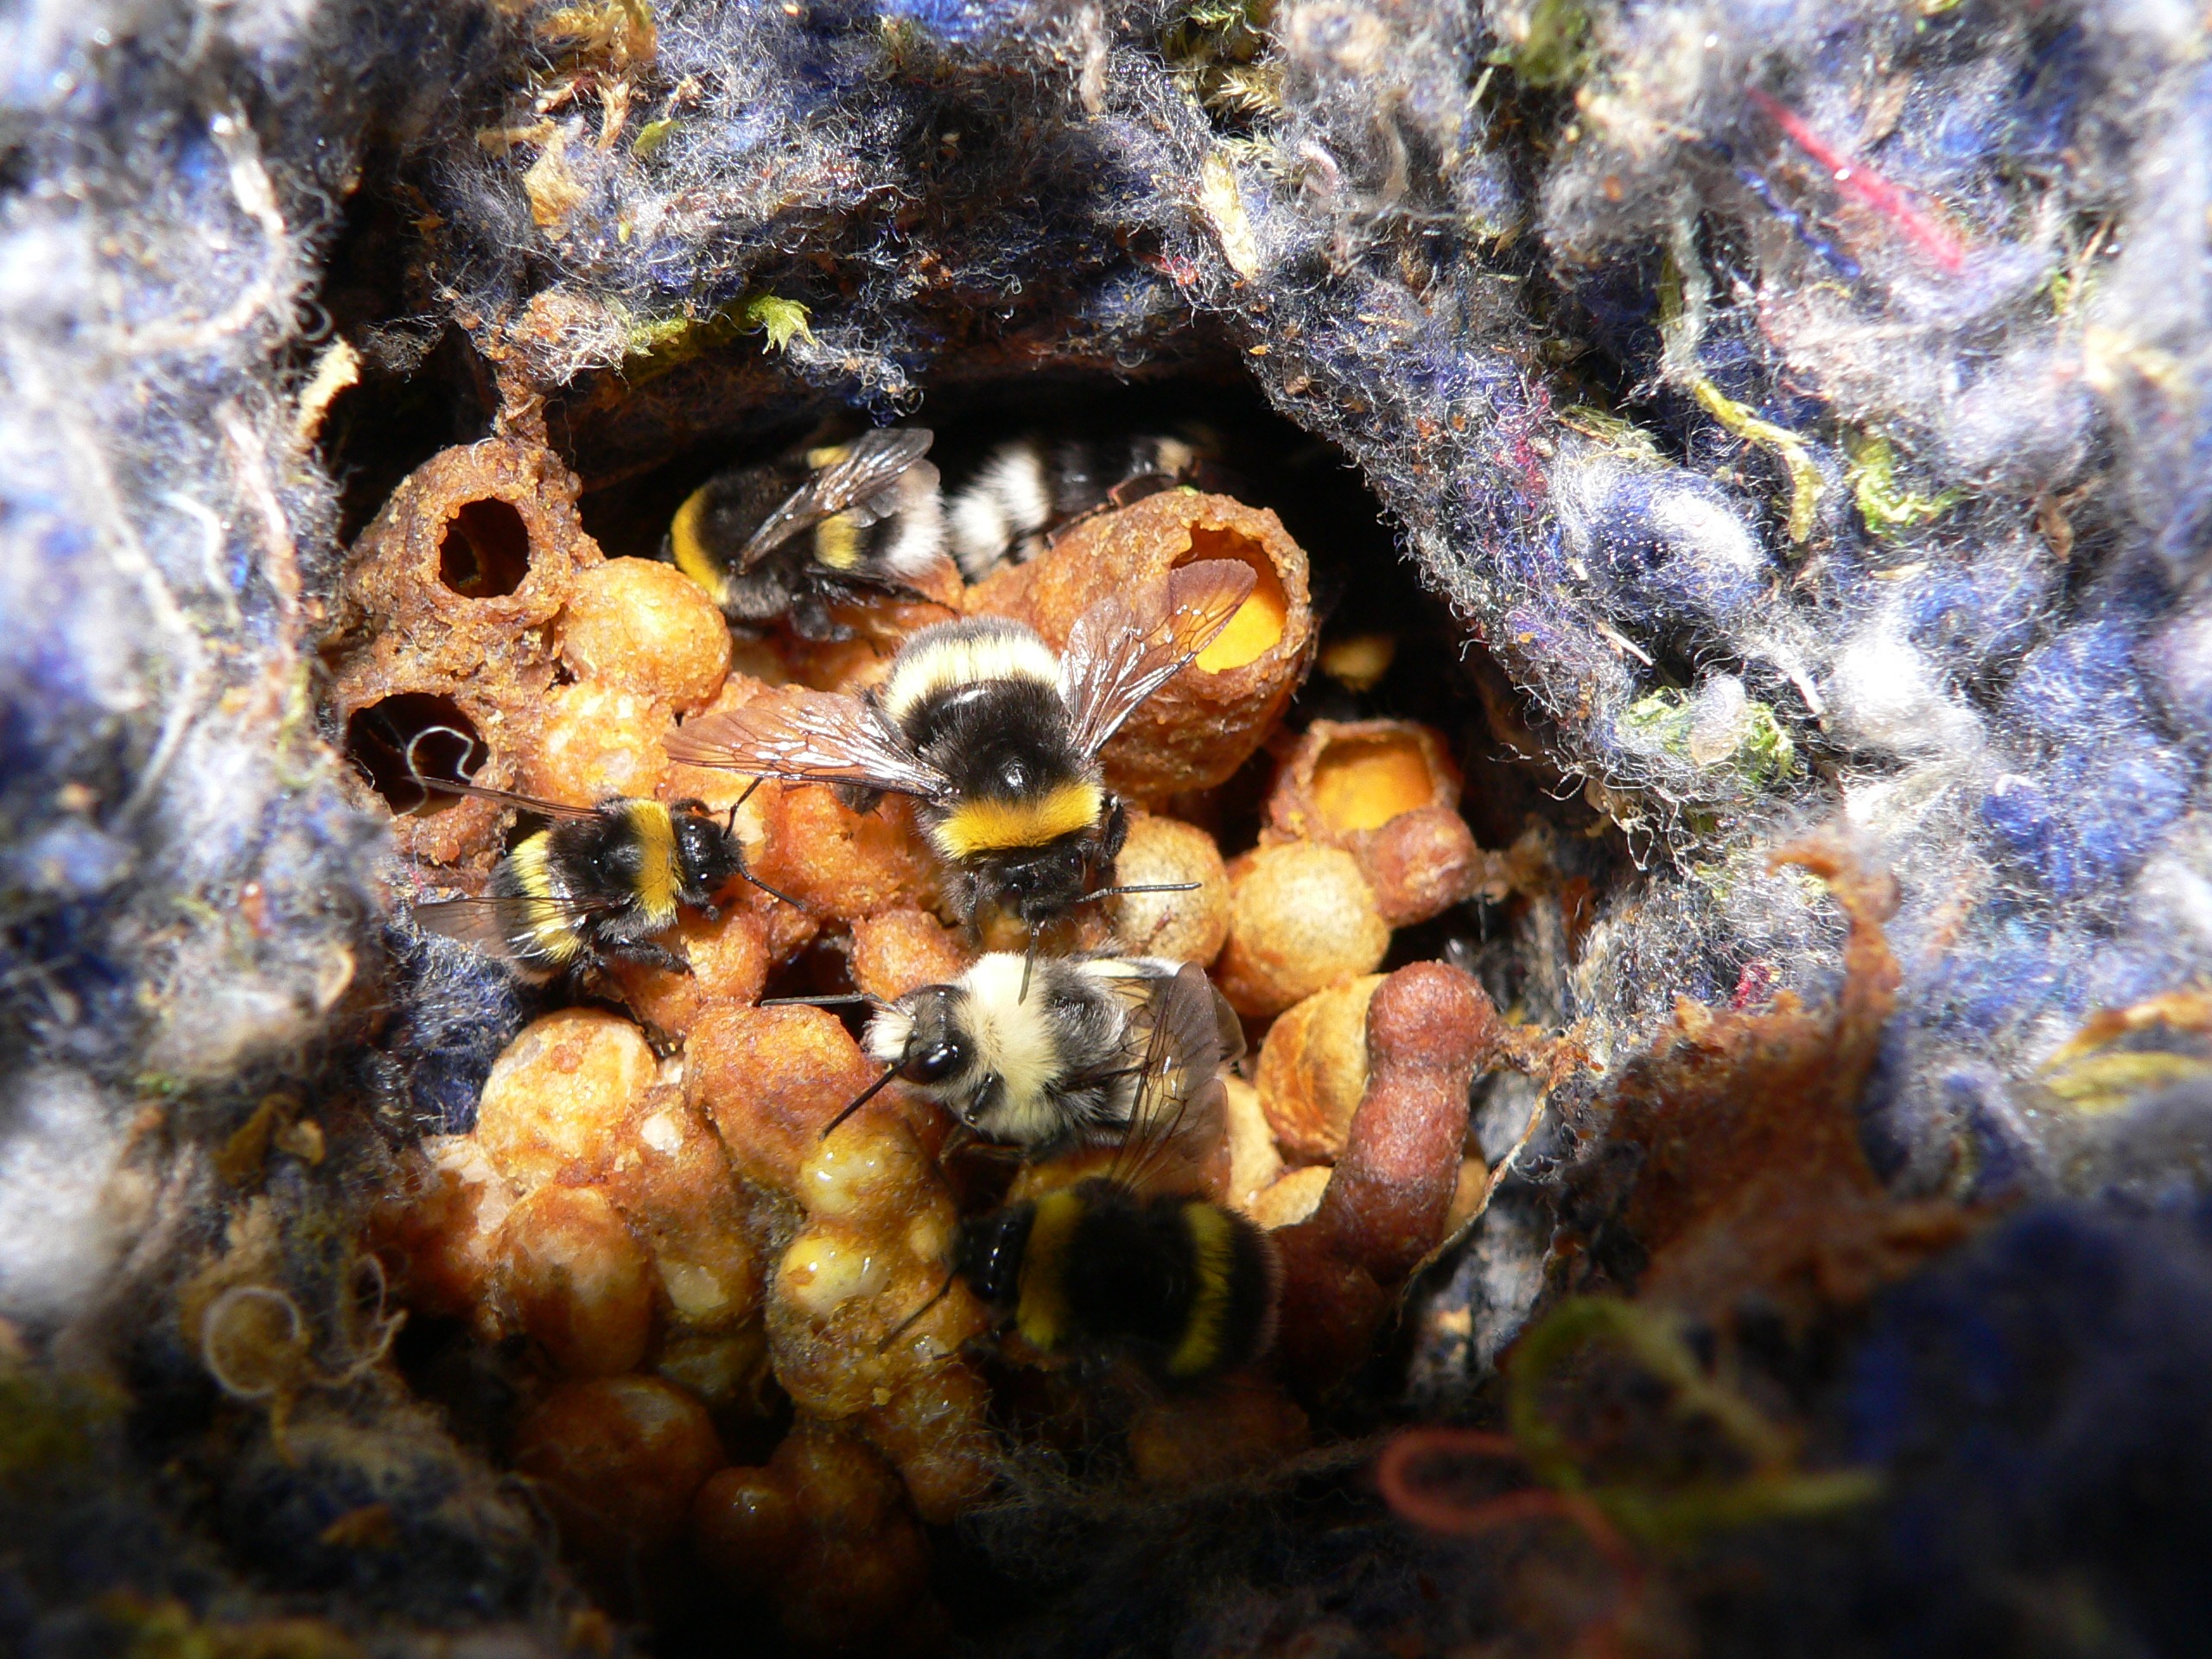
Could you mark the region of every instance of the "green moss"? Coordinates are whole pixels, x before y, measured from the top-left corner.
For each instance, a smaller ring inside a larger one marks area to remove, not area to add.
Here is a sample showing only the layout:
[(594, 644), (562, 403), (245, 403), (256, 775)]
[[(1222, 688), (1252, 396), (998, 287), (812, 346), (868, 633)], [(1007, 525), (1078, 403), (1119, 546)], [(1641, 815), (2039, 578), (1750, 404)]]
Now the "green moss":
[(1655, 439), (1631, 422), (1592, 404), (1573, 404), (1561, 410), (1559, 417), (1561, 424), (1603, 444), (1618, 454), (1656, 461), (1662, 458)]
[(1721, 757), (1700, 757), (1692, 753), (1695, 712), (1688, 692), (1665, 687), (1634, 702), (1617, 718), (1616, 728), (1625, 741), (1645, 749), (1656, 748), (1702, 768), (1719, 766), (1734, 769), (1748, 785), (1760, 787), (1791, 775), (1796, 766), (1793, 740), (1768, 704), (1751, 699), (1733, 748)]
[[(1508, 1420), (1513, 1437), (1540, 1480), (1557, 1491), (1586, 1496), (1615, 1525), (1649, 1545), (1687, 1547), (1706, 1533), (1780, 1518), (1825, 1515), (1866, 1503), (1880, 1494), (1880, 1477), (1869, 1470), (1805, 1471), (1795, 1466), (1795, 1438), (1723, 1380), (1707, 1374), (1670, 1318), (1631, 1302), (1611, 1298), (1567, 1298), (1518, 1341), (1509, 1371)], [(1681, 1478), (1665, 1448), (1653, 1447), (1646, 1466), (1601, 1484), (1592, 1480), (1581, 1451), (1545, 1410), (1546, 1389), (1586, 1348), (1609, 1346), (1668, 1390), (1676, 1419), (1700, 1418), (1712, 1424), (1752, 1467), (1736, 1478)]]
[(1159, 36), (1159, 48), (1179, 87), (1201, 106), (1216, 114), (1249, 117), (1265, 116), (1281, 106), (1281, 64), (1271, 56), (1274, 41), (1269, 31), (1274, 15), (1274, 0), (1192, 0), (1174, 13)]
[(60, 1383), (28, 1371), (0, 1373), (0, 1483), (41, 1478), (61, 1465), (83, 1463), (91, 1454), (93, 1431), (110, 1408), (104, 1398), (82, 1386)]
[(786, 350), (793, 338), (803, 337), (810, 344), (814, 340), (809, 324), (809, 308), (800, 302), (784, 300), (766, 293), (749, 297), (742, 303), (741, 332), (765, 332), (771, 349)]
[(812, 341), (809, 308), (803, 303), (762, 293), (749, 294), (702, 318), (679, 316), (633, 321), (626, 340), (624, 376), (633, 386), (646, 383), (709, 352), (730, 345), (742, 334), (765, 334), (770, 349), (785, 350), (795, 337)]
[(1915, 493), (1901, 486), (1895, 477), (1896, 455), (1890, 440), (1878, 435), (1855, 435), (1847, 438), (1847, 476), (1859, 515), (1871, 533), (1882, 537), (1891, 537), (1946, 514), (1963, 496), (1959, 488), (1948, 489), (1932, 497)]
[(1534, 0), (1523, 15), (1521, 27), (1490, 54), (1487, 61), (1510, 67), (1524, 81), (1536, 87), (1555, 88), (1578, 82), (1586, 71), (1592, 55), (1588, 10), (1582, 0)]

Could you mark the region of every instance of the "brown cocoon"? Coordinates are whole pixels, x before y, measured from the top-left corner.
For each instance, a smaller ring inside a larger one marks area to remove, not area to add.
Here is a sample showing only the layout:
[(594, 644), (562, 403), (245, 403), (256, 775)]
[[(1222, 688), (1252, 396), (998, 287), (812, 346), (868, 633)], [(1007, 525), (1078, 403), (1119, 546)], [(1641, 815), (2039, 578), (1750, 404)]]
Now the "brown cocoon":
[(626, 688), (686, 710), (701, 708), (715, 697), (730, 664), (731, 639), (726, 621), (703, 590), (673, 566), (656, 560), (626, 557), (611, 560), (579, 574), (558, 623), (562, 658), (579, 678)]
[(694, 1329), (726, 1330), (754, 1314), (760, 1306), (764, 1268), (747, 1230), (746, 1213), (718, 1135), (671, 1085), (653, 1090), (620, 1135), (602, 1185), (650, 1250), (663, 1296), (677, 1325)]
[(499, 1230), (515, 1198), (512, 1190), (496, 1172), (474, 1136), (443, 1136), (424, 1141), (416, 1157), (407, 1159), (405, 1182), (381, 1196), (370, 1215), (370, 1234), (399, 1301), (425, 1315), (466, 1318), (478, 1312), (488, 1292)]
[(915, 823), (910, 802), (892, 795), (867, 814), (853, 812), (825, 786), (790, 785), (769, 781), (753, 799), (760, 809), (764, 841), (753, 869), (760, 879), (823, 916), (849, 920), (893, 909), (936, 908), (940, 898), (940, 872)]
[(727, 1330), (673, 1331), (663, 1339), (653, 1370), (694, 1396), (719, 1415), (761, 1421), (772, 1419), (782, 1405), (782, 1396), (774, 1383), (764, 1329), (757, 1320)]
[(405, 637), (414, 662), (430, 671), (467, 677), (499, 664), (535, 665), (547, 660), (543, 629), (571, 597), (578, 573), (603, 561), (575, 512), (578, 480), (550, 450), (520, 441), (493, 440), (441, 451), (403, 480), (351, 550), (340, 579), (337, 613), (326, 650), (343, 654), (379, 632)]
[[(378, 776), (398, 807), (413, 806), (400, 753), (381, 753), (378, 729), (397, 728), (401, 742), (432, 723), (471, 728), (480, 781), (492, 787), (521, 788), (514, 765), (539, 702), (554, 684), (554, 652), (546, 626), (566, 602), (578, 574), (602, 561), (575, 514), (576, 479), (548, 449), (500, 439), (442, 451), (404, 480), (352, 550), (340, 579), (335, 620), (321, 646), (333, 676), (324, 704), (351, 757)], [(489, 859), (498, 849), (502, 810), (490, 803), (443, 798), (396, 818), (395, 840), (401, 853), (441, 863)], [(354, 804), (372, 810), (385, 803), (349, 767), (342, 775)], [(452, 766), (460, 757), (454, 747), (440, 745), (425, 766)]]
[(1310, 1386), (1325, 1387), (1357, 1365), (1401, 1283), (1442, 1237), (1460, 1174), (1472, 1077), (1497, 1055), (1503, 1038), (1495, 1008), (1470, 975), (1440, 963), (1421, 962), (1390, 974), (1375, 993), (1366, 1017), (1370, 1081), (1339, 1159), (1311, 1218), (1275, 1233), (1285, 1274), (1279, 1343), (1288, 1370)]
[(524, 1028), (499, 1056), (486, 1080), (480, 1099), (476, 1139), (499, 1173), (524, 1192), (557, 1179), (584, 1185), (602, 1175), (630, 1118), (658, 1077), (658, 1064), (637, 1026), (604, 1010), (576, 1008), (546, 1015)]
[(1128, 1444), (1133, 1469), (1141, 1484), (1159, 1491), (1185, 1491), (1227, 1480), (1278, 1464), (1307, 1449), (1312, 1436), (1306, 1414), (1273, 1382), (1239, 1376), (1205, 1392), (1159, 1399), (1148, 1406), (1130, 1427)]
[(670, 765), (662, 743), (671, 727), (666, 706), (639, 692), (593, 680), (551, 689), (541, 702), (521, 776), (524, 792), (573, 806), (591, 806), (613, 797), (655, 797)]
[(1378, 912), (1373, 892), (1350, 852), (1313, 842), (1300, 842), (1258, 848), (1230, 863), (1230, 899), (1229, 938), (1216, 967), (1218, 987), (1237, 1012), (1255, 1018), (1275, 1014), (1341, 979), (1372, 972), (1388, 950), (1390, 930)]
[(1258, 578), (1253, 593), (1207, 652), (1138, 709), (1103, 752), (1109, 785), (1139, 799), (1156, 800), (1175, 791), (1211, 788), (1223, 783), (1256, 750), (1304, 674), (1314, 639), (1305, 552), (1287, 535), (1274, 512), (1180, 488), (1151, 495), (1127, 507), (1080, 521), (1040, 556), (1019, 569), (1020, 580), (979, 585), (969, 607), (1017, 617), (1033, 626), (1056, 650), (1064, 647), (1077, 620), (1099, 600), (1117, 595), (1140, 608), (1161, 603), (1171, 571), (1179, 565), (1223, 558), (1245, 562)]
[(949, 1523), (978, 1503), (989, 1489), (996, 1446), (988, 1422), (989, 1391), (980, 1376), (964, 1362), (954, 1359), (929, 1370), (861, 1415), (861, 1431), (899, 1470), (918, 1515), (931, 1525)]
[(716, 1001), (750, 1003), (760, 997), (771, 964), (768, 924), (760, 913), (738, 900), (734, 888), (724, 897), (722, 915), (715, 922), (687, 909), (659, 942), (686, 959), (692, 970), (688, 974), (617, 958), (611, 971), (627, 1003), (640, 1018), (658, 1031), (677, 1037), (687, 1033), (705, 1007)]
[(1318, 1207), (1332, 1171), (1329, 1166), (1317, 1164), (1288, 1170), (1255, 1195), (1247, 1211), (1259, 1226), (1272, 1231), (1294, 1225), (1308, 1218)]
[(1224, 1116), (1230, 1164), (1227, 1193), (1231, 1206), (1249, 1212), (1257, 1195), (1281, 1177), (1283, 1163), (1254, 1085), (1233, 1077), (1224, 1077)]
[(568, 1550), (613, 1580), (670, 1545), (684, 1529), (699, 1486), (724, 1460), (718, 1438), (704, 1408), (677, 1389), (655, 1377), (623, 1376), (570, 1383), (549, 1396), (524, 1418), (517, 1431), (514, 1466), (536, 1480)]
[[(387, 634), (337, 671), (326, 697), (332, 721), (355, 765), (340, 768), (338, 777), (350, 803), (361, 810), (390, 815), (395, 851), (413, 858), (445, 866), (469, 861), (487, 869), (502, 850), (508, 810), (494, 802), (423, 791), (404, 778), (404, 754), (392, 751), (384, 733), (396, 730), (400, 743), (435, 726), (459, 732), (476, 747), (468, 753), (480, 765), (471, 777), (488, 788), (521, 788), (517, 757), (527, 751), (535, 723), (533, 710), (552, 684), (550, 662), (528, 677), (488, 664), (481, 672), (457, 675), (437, 672), (410, 660), (404, 639)], [(462, 758), (461, 745), (441, 738), (424, 747), (421, 761), (427, 771), (452, 766)], [(380, 766), (389, 798), (361, 775), (362, 766)]]
[(1368, 1071), (1366, 1020), (1369, 1004), (1384, 976), (1370, 974), (1315, 994), (1282, 1014), (1269, 1028), (1254, 1074), (1262, 1107), (1283, 1153), (1301, 1163), (1333, 1163), (1342, 1152), (1352, 1118), (1366, 1087)]
[(947, 1281), (958, 1226), (956, 1208), (941, 1173), (902, 1119), (894, 1116), (855, 1117), (818, 1144), (788, 1190), (806, 1206), (810, 1221), (785, 1249), (769, 1287), (767, 1327), (778, 1380), (802, 1409), (824, 1419), (843, 1417), (879, 1405), (933, 1371), (988, 1325), (988, 1317), (964, 1283)]
[(1490, 874), (1489, 862), (1457, 811), (1463, 780), (1440, 733), (1414, 721), (1382, 720), (1344, 723), (1316, 720), (1280, 768), (1268, 801), (1267, 841), (1313, 841), (1351, 851), (1376, 893), (1378, 912), (1392, 928), (1427, 919), (1480, 889)]
[(506, 1217), (499, 1238), (497, 1284), (513, 1319), (563, 1371), (581, 1376), (612, 1376), (632, 1370), (642, 1361), (651, 1334), (654, 1298), (652, 1262), (607, 1195), (593, 1188), (547, 1185), (517, 1202)]
[(819, 1649), (848, 1648), (912, 1616), (925, 1591), (929, 1545), (906, 1508), (899, 1480), (880, 1455), (855, 1436), (801, 1417), (772, 1456), (766, 1471), (791, 1492), (798, 1519), (798, 1544), (775, 1592), (785, 1631), (800, 1645)]
[[(663, 801), (693, 800), (702, 804), (716, 817), (728, 817), (734, 807), (734, 829), (751, 870), (772, 885), (781, 886), (761, 869), (768, 851), (768, 833), (763, 810), (772, 798), (771, 785), (754, 789), (755, 779), (720, 768), (670, 763), (658, 791)], [(782, 901), (750, 883), (740, 882), (731, 887), (723, 902), (750, 911), (763, 925), (769, 960), (783, 961), (811, 940), (820, 930), (822, 917), (817, 911)], [(712, 703), (700, 714), (719, 713), (741, 708), (769, 688), (766, 682), (745, 674), (732, 673)]]
[[(687, 1041), (684, 1082), (685, 1098), (715, 1125), (739, 1174), (760, 1185), (794, 1193), (802, 1166), (819, 1145), (822, 1128), (878, 1076), (839, 1020), (823, 1008), (797, 1007), (766, 1008), (717, 1005), (706, 1010)], [(877, 1096), (848, 1126), (896, 1115), (897, 1104), (887, 1094)]]
[(1214, 839), (1200, 828), (1173, 819), (1137, 812), (1131, 814), (1127, 841), (1117, 859), (1113, 880), (1120, 885), (1199, 884), (1196, 891), (1132, 894), (1109, 900), (1116, 935), (1128, 951), (1210, 965), (1223, 948), (1229, 929), (1230, 886), (1226, 869)]
[(970, 964), (971, 955), (956, 931), (920, 909), (897, 909), (859, 919), (852, 925), (849, 963), (853, 982), (859, 991), (887, 1003), (922, 986), (952, 982)]
[(734, 1466), (717, 1471), (701, 1486), (693, 1502), (693, 1538), (700, 1557), (712, 1572), (736, 1589), (753, 1593), (769, 1592), (782, 1579), (801, 1545), (800, 1517), (796, 1497), (788, 1482), (766, 1468)]

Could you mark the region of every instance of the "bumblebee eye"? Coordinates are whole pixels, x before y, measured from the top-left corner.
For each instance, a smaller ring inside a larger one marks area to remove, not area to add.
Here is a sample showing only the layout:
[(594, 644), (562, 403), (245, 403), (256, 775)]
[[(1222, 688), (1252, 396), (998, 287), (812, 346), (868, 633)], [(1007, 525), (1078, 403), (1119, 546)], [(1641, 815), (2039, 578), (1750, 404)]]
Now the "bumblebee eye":
[(969, 1062), (968, 1046), (957, 1037), (948, 1036), (934, 1042), (909, 1057), (900, 1066), (900, 1075), (910, 1082), (929, 1084), (941, 1081), (965, 1069)]

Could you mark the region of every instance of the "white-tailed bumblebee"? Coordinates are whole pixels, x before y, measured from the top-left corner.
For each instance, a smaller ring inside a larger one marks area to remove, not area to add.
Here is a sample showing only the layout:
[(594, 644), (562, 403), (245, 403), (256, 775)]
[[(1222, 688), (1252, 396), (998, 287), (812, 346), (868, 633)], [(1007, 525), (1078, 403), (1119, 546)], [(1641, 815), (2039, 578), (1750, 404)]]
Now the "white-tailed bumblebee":
[(994, 450), (972, 478), (952, 493), (944, 507), (950, 550), (968, 582), (978, 581), (1001, 560), (1025, 561), (1039, 552), (1052, 532), (1089, 514), (1180, 485), (1204, 483), (1212, 462), (1205, 443), (1190, 438), (1141, 435), (1115, 442), (1064, 441), (1054, 444), (1033, 436), (1012, 440)]
[(694, 492), (679, 507), (663, 541), (661, 555), (704, 588), (733, 623), (758, 628), (785, 617), (799, 637), (817, 640), (847, 638), (851, 632), (830, 614), (832, 604), (873, 594), (918, 594), (912, 584), (926, 578), (944, 557), (945, 534), (937, 467), (924, 459), (933, 435), (922, 428), (889, 428), (871, 431), (845, 444), (817, 448), (767, 464), (726, 470)]
[(1271, 1342), (1279, 1291), (1277, 1259), (1263, 1230), (1205, 1195), (1198, 1172), (1222, 1145), (1220, 1053), (1214, 995), (1202, 969), (1186, 964), (1159, 993), (1125, 1136), (1107, 1172), (964, 1221), (956, 1243), (953, 1272), (1039, 1353), (1126, 1353), (1156, 1381), (1173, 1386), (1200, 1383), (1259, 1357)]
[[(954, 982), (922, 987), (875, 1009), (863, 1036), (863, 1049), (886, 1072), (861, 1101), (895, 1077), (943, 1108), (977, 1135), (1042, 1155), (1079, 1144), (1118, 1141), (1125, 1136), (1137, 1101), (1142, 1058), (1164, 997), (1177, 982), (1181, 964), (1161, 958), (1095, 955), (1032, 960), (1017, 952), (984, 954)], [(1217, 1024), (1216, 1052), (1221, 1063), (1232, 1062), (1244, 1052), (1241, 1022), (1223, 998), (1208, 986)], [(824, 1130), (825, 1135), (861, 1102), (857, 1101)]]
[(957, 903), (970, 922), (982, 906), (1001, 906), (1033, 932), (1094, 897), (1094, 879), (1110, 870), (1127, 832), (1124, 808), (1103, 784), (1097, 753), (1139, 704), (1212, 642), (1254, 588), (1254, 571), (1240, 561), (1215, 559), (1174, 571), (1163, 613), (1142, 618), (1118, 596), (1100, 601), (1078, 619), (1059, 657), (1028, 626), (987, 616), (931, 626), (911, 636), (865, 700), (789, 687), (683, 727), (666, 746), (672, 760), (753, 775), (832, 785), (862, 810), (889, 791), (915, 797), (923, 829), (938, 855), (958, 874)]
[(621, 798), (587, 810), (473, 785), (424, 778), (425, 787), (487, 799), (550, 821), (520, 841), (495, 867), (486, 895), (418, 903), (412, 906), (413, 918), (424, 930), (491, 951), (531, 981), (618, 957), (688, 974), (690, 964), (657, 940), (688, 906), (712, 921), (721, 914), (713, 899), (734, 879), (742, 879), (787, 902), (795, 902), (750, 875), (733, 827), (694, 799), (667, 805), (652, 799)]

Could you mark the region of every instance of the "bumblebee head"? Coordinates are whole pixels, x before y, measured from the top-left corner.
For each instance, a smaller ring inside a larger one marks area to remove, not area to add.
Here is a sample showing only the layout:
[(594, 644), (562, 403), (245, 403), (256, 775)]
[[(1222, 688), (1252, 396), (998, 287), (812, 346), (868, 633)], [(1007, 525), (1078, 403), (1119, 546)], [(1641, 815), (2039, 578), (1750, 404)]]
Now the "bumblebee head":
[(960, 1019), (960, 993), (951, 986), (935, 984), (910, 994), (872, 1022), (869, 1035), (869, 1052), (884, 1065), (895, 1066), (899, 1077), (934, 1095), (961, 1079), (975, 1063), (976, 1043)]
[(1085, 899), (1097, 861), (1097, 836), (1090, 832), (1080, 832), (1035, 848), (1003, 854), (976, 871), (973, 879), (976, 904), (995, 904), (1017, 918), (1033, 932), (1066, 914)]
[(954, 1270), (985, 1303), (998, 1308), (1009, 1308), (1017, 1301), (1022, 1255), (1034, 1216), (1033, 1205), (1020, 1204), (963, 1220), (955, 1249)]
[(680, 802), (671, 813), (677, 861), (687, 902), (705, 903), (746, 870), (741, 848), (733, 830), (721, 820), (709, 815), (701, 802)]

